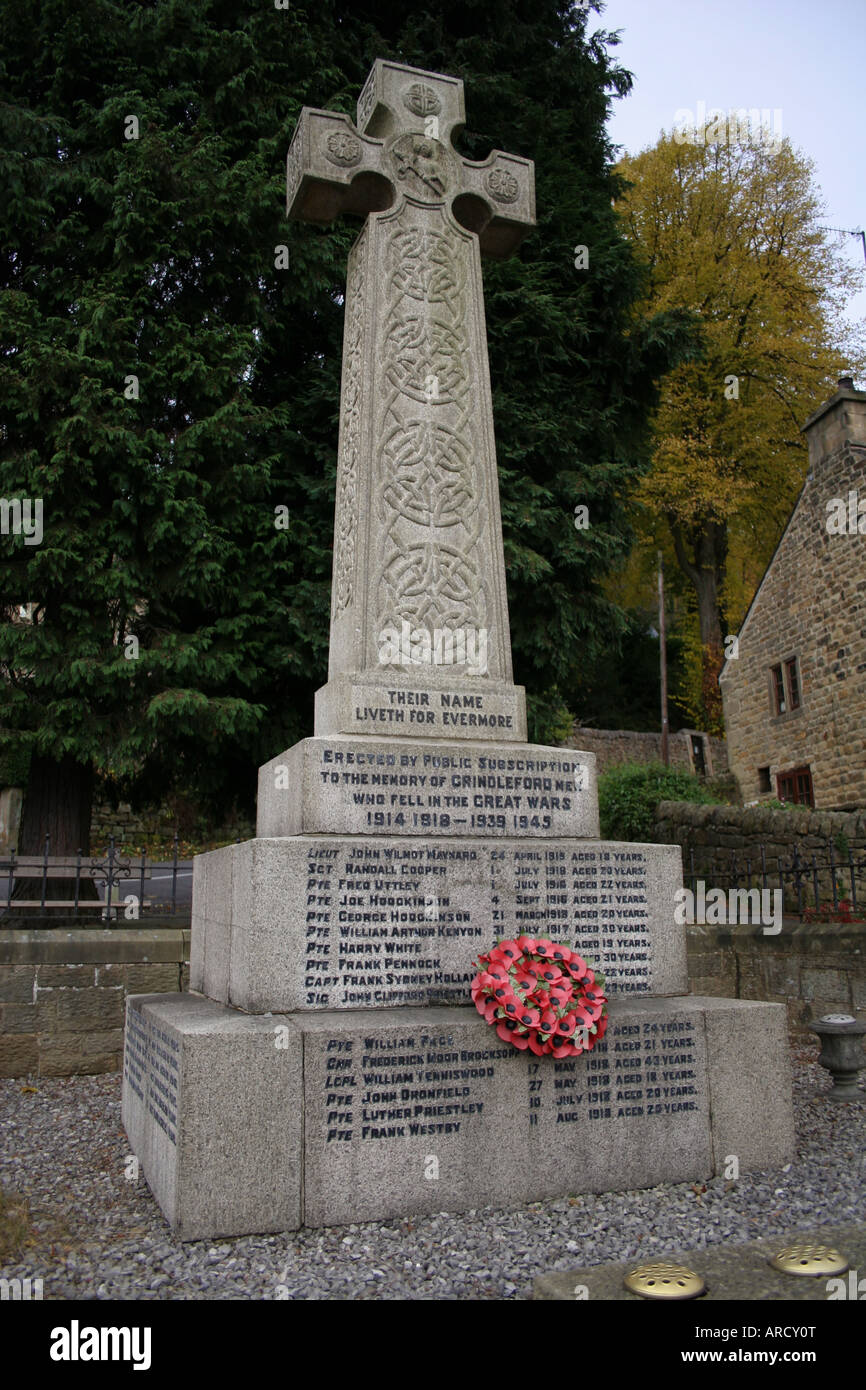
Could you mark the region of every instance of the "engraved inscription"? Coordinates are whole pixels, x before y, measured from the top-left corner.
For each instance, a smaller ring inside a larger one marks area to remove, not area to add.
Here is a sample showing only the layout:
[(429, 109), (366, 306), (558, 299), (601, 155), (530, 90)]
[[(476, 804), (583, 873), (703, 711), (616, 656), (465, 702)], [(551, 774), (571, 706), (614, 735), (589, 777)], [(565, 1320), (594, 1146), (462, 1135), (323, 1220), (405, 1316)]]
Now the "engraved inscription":
[[(452, 835), (567, 834), (582, 826), (576, 819), (579, 812), (592, 814), (595, 802), (585, 803), (590, 771), (578, 759), (554, 752), (508, 758), (469, 750), (461, 754), (432, 749), (424, 752), (384, 751), (381, 741), (351, 749), (322, 740), (314, 769), (312, 790), (326, 807), (339, 806), (341, 818), (354, 833), (428, 834), (431, 830)], [(416, 700), (430, 699), (436, 693), (414, 692)]]
[(446, 1031), (412, 1031), (396, 1037), (332, 1038), (326, 1042), (324, 1101), (327, 1143), (339, 1146), (378, 1143), (385, 1140), (465, 1134), (482, 1123), (491, 1089), (505, 1067), (509, 1086), (515, 1084), (517, 1069), (526, 1066), (526, 1124), (528, 1131), (571, 1123), (657, 1121), (685, 1113), (704, 1114), (705, 1106), (698, 1070), (694, 1021), (690, 1019), (613, 1024), (603, 1042), (585, 1057), (548, 1064), (522, 1056), (493, 1036), (487, 1045), (467, 1048)]
[(124, 1078), (139, 1100), (171, 1143), (176, 1144), (180, 1044), (172, 1034), (141, 1015), (139, 1011), (132, 1009), (128, 1011), (124, 1053)]
[[(591, 851), (601, 859), (606, 890), (588, 907), (581, 868), (588, 853), (544, 843), (534, 849), (520, 843), (451, 842), (437, 846), (376, 843), (361, 846), (311, 847), (307, 855), (304, 1008), (372, 1007), (465, 1002), (475, 972), (472, 963), (491, 938), (542, 935), (572, 944), (602, 969), (610, 994), (643, 994), (651, 987), (653, 958), (644, 855), (638, 851)], [(407, 819), (430, 820), (434, 833), (452, 813), (406, 811), (396, 833), (404, 832)], [(370, 808), (373, 822), (396, 813)]]
[(438, 690), (422, 691), (370, 686), (365, 685), (352, 688), (351, 718), (358, 731), (370, 732), (387, 729), (396, 734), (415, 734), (422, 730), (425, 735), (447, 734), (453, 738), (470, 739), (477, 736), (475, 731), (481, 731), (481, 737), (491, 730), (508, 734), (517, 733), (514, 702), (486, 691), (482, 694)]
[(702, 1110), (695, 1052), (695, 1023), (690, 1019), (614, 1025), (603, 1043), (585, 1059), (553, 1063), (553, 1098), (557, 1123), (661, 1117)]

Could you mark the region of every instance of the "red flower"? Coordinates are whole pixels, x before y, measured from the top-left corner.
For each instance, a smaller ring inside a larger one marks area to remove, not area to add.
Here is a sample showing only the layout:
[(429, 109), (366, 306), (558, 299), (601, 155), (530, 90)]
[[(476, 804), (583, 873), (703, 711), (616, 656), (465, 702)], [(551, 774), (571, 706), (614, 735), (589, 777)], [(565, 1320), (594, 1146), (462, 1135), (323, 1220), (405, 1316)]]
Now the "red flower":
[(529, 1047), (528, 1037), (525, 1035), (520, 1035), (515, 1028), (509, 1028), (507, 1021), (501, 1021), (497, 1027), (497, 1034), (503, 1040), (511, 1043), (520, 1050), (525, 1050)]
[(538, 984), (538, 976), (535, 970), (530, 966), (518, 966), (514, 973), (514, 983), (516, 987), (525, 992), (535, 990)]
[(553, 984), (558, 982), (564, 978), (561, 970), (558, 965), (544, 962), (540, 967), (538, 971), (538, 978), (548, 987)]

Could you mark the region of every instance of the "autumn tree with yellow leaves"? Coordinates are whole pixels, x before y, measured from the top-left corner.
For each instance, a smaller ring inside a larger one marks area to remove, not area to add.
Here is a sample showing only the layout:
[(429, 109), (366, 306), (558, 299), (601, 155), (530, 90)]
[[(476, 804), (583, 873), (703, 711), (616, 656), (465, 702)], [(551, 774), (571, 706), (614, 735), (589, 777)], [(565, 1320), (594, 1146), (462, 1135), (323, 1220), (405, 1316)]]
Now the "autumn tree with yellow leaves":
[(863, 344), (843, 321), (845, 298), (863, 281), (821, 231), (823, 212), (811, 162), (784, 140), (742, 125), (714, 140), (712, 128), (678, 131), (618, 165), (629, 186), (617, 205), (623, 228), (645, 265), (647, 289), (638, 314), (687, 307), (694, 315), (701, 353), (668, 375), (655, 418), (652, 467), (636, 487), (637, 525), (646, 547), (662, 542), (694, 593), (697, 624), (692, 645), (698, 669), (693, 672), (690, 717), (710, 728), (721, 721), (717, 681), (727, 632), (736, 630), (779, 538), (805, 476), (808, 455), (800, 431), (803, 421), (834, 388), (840, 369), (863, 367)]

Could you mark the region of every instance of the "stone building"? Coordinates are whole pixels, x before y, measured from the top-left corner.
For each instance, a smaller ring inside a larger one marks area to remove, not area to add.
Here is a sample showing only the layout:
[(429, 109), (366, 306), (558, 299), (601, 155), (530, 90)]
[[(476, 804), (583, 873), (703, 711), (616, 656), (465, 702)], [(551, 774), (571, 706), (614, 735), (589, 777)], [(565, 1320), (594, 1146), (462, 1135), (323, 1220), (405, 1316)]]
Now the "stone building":
[(841, 377), (835, 394), (808, 419), (804, 427), (809, 447), (809, 471), (795, 508), (741, 627), (737, 656), (727, 660), (720, 677), (726, 723), (729, 763), (747, 803), (771, 796), (824, 809), (866, 807), (866, 391), (855, 389), (851, 377)]

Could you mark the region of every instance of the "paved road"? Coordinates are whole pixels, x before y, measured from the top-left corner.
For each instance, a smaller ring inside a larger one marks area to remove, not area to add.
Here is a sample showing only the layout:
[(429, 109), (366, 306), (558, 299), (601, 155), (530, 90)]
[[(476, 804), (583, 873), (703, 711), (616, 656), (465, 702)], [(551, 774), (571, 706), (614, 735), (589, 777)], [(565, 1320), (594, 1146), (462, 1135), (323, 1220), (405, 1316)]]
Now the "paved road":
[[(172, 861), (148, 863), (150, 877), (145, 879), (145, 895), (150, 901), (170, 904), (172, 891)], [(193, 861), (179, 861), (177, 868), (176, 893), (176, 903), (179, 910), (188, 911), (191, 904)], [(119, 895), (121, 904), (127, 893), (136, 893), (141, 880), (136, 871), (136, 863), (132, 860), (130, 877), (117, 881), (112, 891), (112, 904), (116, 903)], [(105, 898), (105, 884), (100, 882), (98, 886), (101, 899)]]

